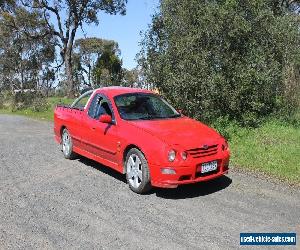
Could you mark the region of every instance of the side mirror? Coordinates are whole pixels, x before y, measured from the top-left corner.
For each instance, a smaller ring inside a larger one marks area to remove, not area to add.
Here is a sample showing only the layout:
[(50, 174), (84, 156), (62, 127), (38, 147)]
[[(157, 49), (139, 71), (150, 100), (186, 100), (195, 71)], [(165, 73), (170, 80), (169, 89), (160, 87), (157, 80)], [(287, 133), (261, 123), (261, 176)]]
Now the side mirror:
[(110, 115), (104, 114), (105, 115), (101, 115), (99, 119), (100, 122), (104, 123), (108, 123), (108, 124), (112, 123), (112, 117)]

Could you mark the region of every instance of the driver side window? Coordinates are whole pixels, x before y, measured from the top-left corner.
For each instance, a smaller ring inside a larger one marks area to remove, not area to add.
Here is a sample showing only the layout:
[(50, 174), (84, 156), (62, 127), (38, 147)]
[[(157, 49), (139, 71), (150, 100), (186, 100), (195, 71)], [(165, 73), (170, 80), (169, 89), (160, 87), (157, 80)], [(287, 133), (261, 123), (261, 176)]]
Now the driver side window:
[(108, 101), (99, 94), (96, 94), (93, 99), (91, 103), (90, 107), (88, 111), (88, 115), (92, 118), (95, 119), (99, 119), (100, 116), (104, 114), (107, 114), (113, 117), (113, 114), (109, 104)]

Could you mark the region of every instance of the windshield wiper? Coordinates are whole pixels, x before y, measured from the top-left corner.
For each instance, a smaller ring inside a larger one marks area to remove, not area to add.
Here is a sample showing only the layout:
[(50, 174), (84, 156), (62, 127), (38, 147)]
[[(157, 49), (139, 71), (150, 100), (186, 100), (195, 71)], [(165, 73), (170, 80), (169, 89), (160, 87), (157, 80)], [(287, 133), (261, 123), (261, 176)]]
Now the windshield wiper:
[(173, 115), (172, 115), (166, 118), (174, 118), (181, 117), (181, 114), (175, 114)]
[(147, 116), (146, 117), (142, 117), (136, 118), (139, 120), (149, 120), (153, 117)]
[(175, 115), (167, 116), (162, 116), (154, 115), (150, 115), (143, 117), (138, 118), (138, 120), (145, 120), (160, 119), (165, 119), (172, 118), (181, 117), (181, 115), (179, 114), (173, 114)]
[(148, 120), (157, 119), (164, 118), (164, 117), (152, 115), (147, 115), (149, 116), (146, 116), (138, 118), (138, 120)]

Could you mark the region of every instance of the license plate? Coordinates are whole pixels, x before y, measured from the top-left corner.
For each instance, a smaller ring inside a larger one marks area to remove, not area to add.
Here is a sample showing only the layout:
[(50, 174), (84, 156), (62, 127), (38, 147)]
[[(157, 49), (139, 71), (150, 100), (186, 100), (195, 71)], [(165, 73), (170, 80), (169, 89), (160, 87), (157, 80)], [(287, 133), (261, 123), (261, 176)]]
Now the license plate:
[(201, 166), (201, 173), (205, 173), (213, 171), (217, 169), (217, 161), (213, 161), (211, 162), (203, 163)]

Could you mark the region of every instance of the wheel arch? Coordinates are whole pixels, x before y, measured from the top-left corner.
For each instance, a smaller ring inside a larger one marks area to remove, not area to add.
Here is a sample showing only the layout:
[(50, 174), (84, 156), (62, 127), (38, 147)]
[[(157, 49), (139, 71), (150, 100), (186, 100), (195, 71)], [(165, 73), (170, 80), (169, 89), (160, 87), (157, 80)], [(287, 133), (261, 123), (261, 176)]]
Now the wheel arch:
[(123, 152), (123, 157), (122, 161), (123, 167), (123, 174), (127, 173), (126, 172), (126, 168), (125, 163), (127, 154), (132, 148), (136, 148), (137, 149), (143, 154), (147, 161), (147, 158), (143, 150), (138, 146), (134, 144), (130, 144), (126, 146)]
[(66, 126), (65, 125), (61, 125), (60, 129), (59, 130), (59, 136), (58, 134), (59, 138), (58, 136), (59, 142), (60, 144), (62, 139), (62, 134), (64, 130), (65, 128), (66, 130)]
[(62, 136), (63, 130), (67, 128), (65, 125), (62, 125), (60, 129), (60, 136)]

